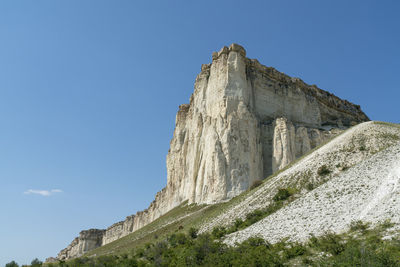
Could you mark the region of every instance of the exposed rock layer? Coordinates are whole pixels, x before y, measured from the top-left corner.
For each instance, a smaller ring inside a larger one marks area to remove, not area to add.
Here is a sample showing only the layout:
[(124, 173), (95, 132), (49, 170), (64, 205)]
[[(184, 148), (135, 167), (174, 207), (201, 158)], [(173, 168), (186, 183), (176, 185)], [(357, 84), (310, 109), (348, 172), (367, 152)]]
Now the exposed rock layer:
[[(103, 246), (144, 226), (185, 201), (192, 203), (215, 203), (234, 197), (250, 187), (253, 182), (263, 178), (284, 167), (292, 161), (343, 129), (369, 119), (357, 106), (330, 93), (306, 84), (298, 78), (292, 78), (270, 67), (263, 66), (256, 60), (246, 58), (246, 52), (240, 45), (232, 44), (229, 48), (225, 47), (212, 55), (212, 64), (202, 65), (201, 71), (196, 79), (194, 91), (189, 104), (181, 105), (177, 114), (175, 130), (167, 157), (167, 185), (162, 191), (158, 192), (155, 199), (147, 210), (128, 217), (125, 221), (117, 223), (105, 230), (100, 242)], [(68, 258), (77, 256), (94, 247), (80, 245), (84, 243), (74, 240), (68, 248), (60, 252), (59, 258)]]
[[(76, 257), (82, 256), (85, 252), (101, 246), (103, 237), (105, 230), (93, 229), (88, 230), (80, 231), (79, 237), (76, 237), (67, 248), (64, 249), (58, 254), (57, 259), (62, 260), (68, 259)], [(52, 260), (51, 258), (47, 261), (49, 262)]]

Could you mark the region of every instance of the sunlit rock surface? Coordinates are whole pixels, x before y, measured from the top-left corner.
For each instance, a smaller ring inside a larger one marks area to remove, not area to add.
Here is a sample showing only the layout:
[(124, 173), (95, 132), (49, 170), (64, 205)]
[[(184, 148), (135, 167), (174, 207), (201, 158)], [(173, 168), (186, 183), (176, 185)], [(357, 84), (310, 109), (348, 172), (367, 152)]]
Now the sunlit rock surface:
[(212, 63), (203, 65), (196, 79), (193, 93), (188, 104), (181, 105), (176, 116), (175, 130), (167, 157), (167, 185), (162, 191), (158, 192), (154, 200), (147, 209), (109, 227), (95, 243), (91, 238), (85, 243), (81, 236), (60, 253), (58, 258), (70, 258), (82, 255), (86, 251), (111, 242), (128, 234), (146, 225), (185, 201), (189, 203), (215, 203), (229, 199), (248, 189), (255, 180), (259, 180), (286, 166), (292, 161), (341, 131), (353, 125), (369, 120), (360, 107), (320, 89), (313, 85), (308, 85), (298, 78), (292, 78), (270, 67), (263, 66), (256, 59), (247, 59), (245, 48), (233, 43), (229, 48), (225, 47), (212, 55)]

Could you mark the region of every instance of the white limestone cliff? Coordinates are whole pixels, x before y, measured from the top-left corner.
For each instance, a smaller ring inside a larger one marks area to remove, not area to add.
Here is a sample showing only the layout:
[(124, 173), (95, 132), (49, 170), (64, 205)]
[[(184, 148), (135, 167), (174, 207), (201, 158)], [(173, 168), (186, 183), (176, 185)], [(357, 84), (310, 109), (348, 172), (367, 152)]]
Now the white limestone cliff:
[[(76, 237), (67, 248), (64, 249), (58, 254), (57, 259), (64, 260), (76, 257), (82, 256), (85, 252), (101, 246), (103, 237), (105, 230), (93, 229), (88, 230), (80, 231), (79, 237)], [(52, 261), (51, 257), (49, 261)]]
[[(117, 223), (105, 230), (100, 245), (105, 245), (134, 231), (153, 221), (170, 210), (184, 202), (203, 204), (215, 203), (229, 199), (248, 189), (255, 180), (263, 179), (283, 167), (343, 129), (369, 119), (360, 109), (360, 107), (320, 89), (306, 84), (298, 78), (292, 78), (270, 67), (263, 66), (256, 60), (247, 58), (244, 48), (236, 44), (229, 46), (212, 55), (212, 63), (203, 65), (196, 79), (194, 91), (188, 104), (181, 105), (176, 116), (175, 130), (167, 157), (167, 185), (162, 191), (158, 192), (155, 199), (146, 210), (129, 217), (124, 221)], [(72, 243), (69, 248), (68, 257), (74, 257), (81, 254), (73, 252), (78, 244)]]

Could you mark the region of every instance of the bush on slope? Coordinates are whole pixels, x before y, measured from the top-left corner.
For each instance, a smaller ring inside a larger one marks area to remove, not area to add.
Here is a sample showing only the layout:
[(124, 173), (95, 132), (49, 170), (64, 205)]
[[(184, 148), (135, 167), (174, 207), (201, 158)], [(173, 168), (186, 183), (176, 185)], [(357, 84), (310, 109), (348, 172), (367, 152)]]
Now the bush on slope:
[(190, 235), (181, 233), (173, 234), (167, 238), (154, 243), (150, 243), (128, 254), (75, 259), (67, 262), (62, 262), (55, 264), (48, 264), (49, 267), (77, 267), (140, 266), (233, 266), (290, 266), (294, 265), (303, 266), (400, 266), (400, 240), (384, 240), (382, 237), (387, 227), (392, 226), (387, 223), (370, 230), (367, 225), (357, 222), (350, 232), (341, 235), (330, 233), (320, 237), (312, 237), (306, 244), (292, 243), (282, 241), (275, 244), (271, 244), (260, 238), (254, 237), (232, 247), (226, 245), (218, 238), (208, 233), (198, 235)]

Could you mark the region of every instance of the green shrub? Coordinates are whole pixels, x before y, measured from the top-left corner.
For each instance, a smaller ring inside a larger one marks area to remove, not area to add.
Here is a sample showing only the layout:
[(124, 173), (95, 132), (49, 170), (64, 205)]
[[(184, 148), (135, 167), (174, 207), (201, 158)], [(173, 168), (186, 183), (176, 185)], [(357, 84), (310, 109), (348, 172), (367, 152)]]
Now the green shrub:
[(227, 234), (227, 231), (225, 227), (221, 226), (218, 226), (214, 227), (212, 231), (212, 235), (215, 239), (219, 239), (223, 237), (223, 236)]
[(306, 188), (308, 191), (312, 191), (314, 188), (314, 184), (310, 182), (311, 183), (307, 183)]
[(374, 266), (378, 267), (385, 266), (400, 266), (400, 244), (392, 241), (387, 241), (383, 242), (379, 237), (379, 242), (367, 242), (360, 240), (351, 239), (344, 244), (341, 252), (337, 254), (332, 257), (325, 258), (320, 260), (318, 266), (342, 266), (346, 267), (361, 266)]
[(4, 266), (7, 267), (19, 267), (19, 265), (14, 261), (12, 261), (8, 263)]
[(302, 261), (302, 263), (306, 266), (314, 266), (314, 263), (312, 259), (305, 257), (307, 258), (303, 258)]
[(279, 202), (276, 202), (268, 206), (264, 209), (265, 215), (266, 216), (267, 216), (273, 213), (278, 210), (283, 206), (283, 202), (281, 201), (277, 201)]
[(270, 246), (272, 245), (263, 239), (264, 238), (258, 237), (250, 237), (242, 243), (242, 246), (246, 246), (247, 245), (252, 247), (265, 246), (268, 248), (272, 247)]
[[(266, 208), (262, 209), (258, 209), (251, 212), (246, 215), (246, 219), (244, 221), (240, 218), (235, 220), (234, 224), (232, 225), (227, 229), (225, 229), (224, 235), (232, 233), (245, 228), (259, 221), (278, 210), (284, 205), (283, 201), (278, 201), (267, 206)], [(291, 191), (289, 190), (289, 192), (293, 192)]]
[(333, 255), (339, 255), (344, 249), (344, 243), (341, 236), (336, 234), (330, 233), (328, 233), (323, 236), (319, 238), (314, 237), (314, 236), (310, 238), (310, 242), (309, 243), (311, 247), (327, 252)]
[(394, 226), (395, 224), (393, 222), (392, 223), (390, 219), (386, 219), (385, 221), (381, 222), (380, 227), (385, 230)]
[(289, 189), (285, 188), (280, 188), (282, 189), (278, 189), (278, 191), (274, 197), (273, 198), (274, 201), (282, 201), (288, 199), (292, 194)]
[(364, 233), (368, 229), (369, 225), (368, 223), (365, 223), (360, 220), (356, 220), (358, 221), (352, 221), (350, 225), (350, 229), (353, 231), (357, 231), (358, 230)]
[(192, 227), (190, 228), (188, 233), (191, 238), (193, 239), (197, 238), (198, 234), (198, 230), (196, 228)]
[(331, 173), (331, 169), (330, 171), (329, 169), (326, 165), (322, 165), (318, 170), (318, 172), (317, 170), (318, 175), (323, 176), (325, 176)]
[(31, 267), (41, 267), (43, 263), (43, 262), (36, 258), (35, 259), (31, 261)]
[(261, 210), (258, 209), (246, 215), (246, 225), (250, 225), (253, 224), (258, 221), (265, 217), (265, 213)]
[[(110, 267), (175, 266), (211, 266), (215, 267), (236, 266), (299, 266), (338, 266), (342, 267), (365, 266), (400, 266), (400, 240), (382, 240), (381, 235), (382, 227), (370, 230), (367, 235), (358, 235), (359, 239), (352, 238), (352, 233), (339, 235), (329, 233), (319, 237), (312, 236), (307, 244), (292, 243), (284, 241), (272, 244), (259, 237), (252, 237), (233, 247), (229, 247), (221, 242), (221, 238), (215, 238), (222, 235), (227, 230), (223, 227), (215, 227), (212, 234), (200, 234), (194, 239), (188, 234), (176, 233), (163, 240), (144, 246), (128, 254), (73, 259), (63, 263), (54, 263), (54, 267)], [(241, 227), (246, 224), (246, 220), (237, 220), (236, 226)], [(260, 214), (265, 215), (265, 211), (254, 213), (250, 218), (258, 218)], [(361, 223), (355, 222), (356, 228), (364, 228)], [(14, 261), (14, 265), (6, 265), (6, 267), (14, 267), (18, 266)]]
[(244, 223), (242, 219), (239, 218), (235, 220), (234, 225), (236, 228), (241, 228), (239, 227), (243, 226)]
[(177, 233), (169, 236), (168, 240), (169, 244), (173, 247), (175, 247), (179, 245), (185, 244), (188, 240), (186, 235), (182, 233)]
[(294, 258), (298, 256), (304, 255), (305, 254), (307, 250), (306, 250), (305, 246), (304, 246), (300, 244), (294, 243), (296, 244), (291, 244), (290, 247), (285, 249), (283, 255), (284, 253), (285, 258), (289, 259)]

